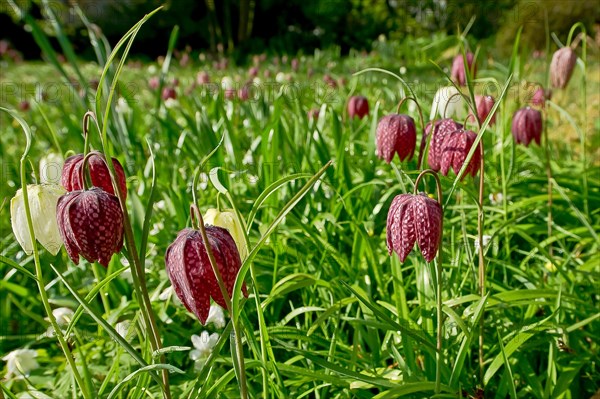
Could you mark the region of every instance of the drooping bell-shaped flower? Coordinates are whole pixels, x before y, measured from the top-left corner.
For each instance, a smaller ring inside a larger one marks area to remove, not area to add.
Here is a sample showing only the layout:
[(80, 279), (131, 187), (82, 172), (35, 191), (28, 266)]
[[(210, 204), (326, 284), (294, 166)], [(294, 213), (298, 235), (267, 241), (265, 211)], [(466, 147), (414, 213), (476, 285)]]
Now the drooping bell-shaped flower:
[[(477, 134), (469, 130), (459, 129), (449, 134), (446, 138), (442, 147), (442, 157), (440, 165), (440, 172), (446, 176), (451, 166), (455, 173), (458, 174), (464, 163), (469, 152), (477, 137)], [(481, 149), (478, 145), (463, 175), (463, 179), (468, 175), (475, 176), (480, 168), (481, 158)]]
[(545, 108), (545, 101), (551, 98), (551, 92), (550, 90), (546, 91), (543, 87), (538, 87), (534, 92), (529, 103), (533, 106), (541, 108)]
[[(66, 192), (62, 186), (50, 184), (36, 185), (27, 185), (28, 201), (33, 224), (34, 232), (36, 238), (44, 248), (54, 256), (58, 253), (63, 243), (58, 227), (56, 216), (57, 203), (60, 197)], [(17, 240), (27, 255), (30, 255), (33, 251), (27, 220), (25, 209), (25, 204), (22, 189), (19, 189), (16, 194), (11, 200), (10, 209), (12, 230)]]
[(40, 182), (43, 184), (55, 184), (60, 185), (61, 181), (61, 176), (62, 170), (64, 163), (63, 157), (61, 155), (54, 153), (49, 153), (40, 159), (39, 167), (40, 171)]
[[(95, 154), (91, 154), (88, 159), (87, 166), (91, 179), (92, 186), (97, 187), (111, 194), (115, 195), (115, 193), (108, 168), (102, 156)], [(67, 191), (83, 190), (82, 174), (81, 169), (83, 165), (84, 158), (83, 154), (77, 154), (66, 159), (62, 170), (61, 183)], [(112, 158), (113, 165), (116, 173), (116, 177), (122, 192), (126, 199), (127, 193), (125, 174), (122, 166), (116, 158)]]
[(58, 201), (56, 216), (60, 233), (64, 241), (68, 255), (74, 263), (78, 264), (80, 255), (89, 262), (97, 261), (102, 265), (107, 267), (112, 255), (120, 251), (123, 244), (123, 213), (117, 197), (97, 187), (87, 190), (79, 190), (70, 192), (62, 196)]
[(430, 168), (436, 171), (439, 171), (442, 157), (442, 146), (447, 136), (452, 132), (462, 128), (462, 124), (455, 122), (453, 119), (447, 118), (433, 122), (435, 123), (430, 122), (426, 125), (421, 147), (421, 153), (423, 153), (428, 137), (431, 134), (428, 156), (428, 164)]
[[(188, 310), (196, 315), (202, 324), (205, 325), (210, 311), (210, 297), (224, 309), (228, 306), (222, 294), (215, 275), (200, 231), (187, 227), (179, 232), (174, 242), (168, 247), (165, 258), (166, 268), (171, 282), (178, 297)], [(206, 233), (217, 267), (229, 296), (232, 297), (234, 284), (241, 265), (241, 258), (234, 240), (229, 232), (225, 228), (214, 226), (205, 226)], [(242, 288), (244, 295), (247, 295), (245, 284)]]
[(348, 102), (347, 109), (349, 117), (352, 119), (355, 117), (361, 119), (369, 114), (369, 106), (367, 98), (363, 96), (352, 96)]
[(513, 117), (511, 131), (516, 143), (528, 146), (532, 140), (536, 142), (539, 145), (541, 141), (542, 127), (542, 116), (540, 111), (528, 107), (524, 107), (516, 111)]
[(220, 211), (214, 208), (209, 208), (203, 218), (206, 225), (212, 225), (224, 228), (228, 230), (234, 240), (239, 252), (241, 260), (244, 261), (248, 254), (248, 249), (245, 243), (244, 226), (240, 225), (233, 210), (228, 210)]
[[(462, 54), (458, 54), (454, 59), (452, 64), (451, 75), (452, 80), (460, 86), (466, 86), (467, 82), (466, 77), (466, 72), (465, 68)], [(476, 66), (474, 63), (474, 54), (469, 52), (466, 55), (467, 65), (471, 73), (472, 78), (475, 78), (477, 70)]]
[(377, 142), (376, 149), (378, 157), (390, 163), (396, 153), (402, 162), (406, 159), (410, 160), (413, 156), (416, 144), (416, 129), (414, 121), (409, 115), (391, 114), (383, 117), (379, 122), (377, 126)]
[(205, 71), (199, 71), (196, 77), (196, 81), (198, 85), (202, 85), (210, 83), (210, 78), (209, 74)]
[(421, 193), (422, 194), (400, 194), (394, 198), (390, 207), (387, 218), (387, 245), (389, 254), (396, 252), (403, 263), (416, 242), (422, 254), (427, 261), (431, 262), (436, 256), (440, 243), (442, 224), (442, 209), (438, 202)]
[(466, 104), (464, 99), (458, 90), (453, 86), (448, 86), (438, 89), (434, 97), (431, 110), (430, 119), (434, 119), (438, 115), (442, 118), (446, 118), (455, 117), (459, 119), (463, 118), (465, 115), (465, 108)]
[(574, 50), (569, 47), (563, 47), (555, 52), (553, 55), (550, 66), (550, 79), (553, 87), (562, 89), (566, 87), (572, 75), (577, 60), (577, 56)]
[[(483, 123), (491, 111), (495, 103), (495, 99), (491, 96), (487, 96), (475, 95), (475, 106), (477, 111), (477, 115), (480, 122)], [(493, 114), (490, 120), (489, 125), (493, 125), (495, 122), (496, 116), (497, 115)]]

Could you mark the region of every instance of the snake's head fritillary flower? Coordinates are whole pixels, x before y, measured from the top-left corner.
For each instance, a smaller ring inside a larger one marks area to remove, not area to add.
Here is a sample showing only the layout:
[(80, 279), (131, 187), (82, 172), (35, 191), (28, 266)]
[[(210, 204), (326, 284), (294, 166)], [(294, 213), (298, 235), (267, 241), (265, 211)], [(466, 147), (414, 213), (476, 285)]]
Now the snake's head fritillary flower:
[(87, 190), (79, 190), (70, 192), (59, 198), (57, 208), (57, 218), (59, 231), (65, 243), (65, 247), (69, 256), (74, 263), (78, 264), (80, 255), (90, 262), (98, 261), (102, 265), (107, 267), (112, 255), (120, 251), (123, 244), (123, 213), (117, 197), (97, 187)]
[(546, 91), (543, 87), (538, 87), (534, 92), (531, 98), (530, 103), (531, 105), (536, 107), (543, 108), (545, 107), (545, 102), (551, 98), (551, 92), (550, 90)]
[(406, 159), (410, 160), (413, 156), (416, 144), (416, 129), (414, 121), (409, 115), (391, 114), (383, 117), (379, 122), (377, 126), (377, 156), (383, 159), (389, 164), (396, 152), (402, 162)]
[[(27, 186), (28, 201), (32, 219), (35, 237), (45, 249), (53, 255), (58, 253), (63, 243), (57, 224), (56, 214), (57, 204), (60, 197), (66, 192), (62, 186), (49, 184), (47, 185), (32, 185)], [(27, 255), (31, 255), (33, 251), (27, 220), (25, 209), (25, 204), (22, 189), (19, 189), (16, 194), (11, 200), (10, 208), (11, 214), (11, 223), (13, 232), (17, 240)]]
[[(480, 122), (483, 123), (491, 111), (495, 103), (494, 97), (487, 95), (488, 96), (475, 95), (475, 106), (477, 111), (477, 115)], [(493, 125), (495, 122), (496, 116), (497, 115), (493, 114), (490, 120), (489, 125)]]
[[(440, 172), (446, 176), (451, 166), (456, 174), (460, 171), (472, 146), (477, 138), (477, 134), (469, 130), (459, 129), (447, 135), (442, 147), (442, 155)], [(467, 175), (475, 176), (480, 168), (481, 158), (481, 147), (478, 146), (468, 164), (462, 178), (464, 179)]]
[[(466, 86), (467, 81), (466, 78), (466, 73), (462, 54), (458, 54), (454, 59), (452, 64), (451, 75), (452, 80), (461, 86)], [(473, 53), (466, 53), (467, 66), (471, 72), (471, 75), (474, 79), (476, 74), (477, 69), (474, 63), (474, 57)]]
[(367, 98), (363, 96), (352, 96), (348, 102), (347, 109), (349, 117), (352, 119), (355, 117), (361, 119), (369, 114), (369, 106)]
[(160, 81), (159, 77), (153, 76), (155, 77), (151, 77), (148, 81), (148, 85), (150, 89), (154, 90), (158, 89), (160, 85)]
[(464, 99), (458, 90), (453, 86), (449, 86), (438, 89), (434, 97), (431, 110), (430, 119), (434, 119), (438, 114), (442, 118), (446, 118), (455, 117), (459, 119), (465, 117), (465, 108), (466, 104)]
[(64, 163), (63, 157), (61, 155), (54, 153), (49, 153), (40, 159), (39, 167), (40, 171), (40, 182), (43, 184), (54, 184), (61, 185), (61, 176), (62, 170)]
[(245, 243), (244, 231), (245, 227), (238, 223), (234, 211), (230, 209), (221, 211), (220, 210), (213, 208), (208, 209), (203, 217), (205, 224), (212, 225), (224, 228), (229, 232), (234, 240), (239, 252), (241, 260), (244, 261), (248, 254), (248, 249)]
[(550, 66), (550, 79), (553, 87), (561, 89), (566, 87), (572, 75), (577, 60), (577, 56), (574, 50), (569, 47), (563, 47), (555, 52), (553, 55)]
[(541, 141), (542, 127), (542, 116), (540, 111), (528, 107), (524, 107), (516, 111), (513, 117), (511, 131), (516, 142), (516, 143), (528, 146), (532, 140), (536, 142), (539, 145)]
[(443, 144), (446, 138), (450, 133), (463, 127), (461, 123), (455, 122), (453, 119), (448, 118), (440, 120), (434, 122), (430, 122), (426, 125), (424, 135), (421, 144), (421, 154), (424, 151), (427, 139), (430, 134), (432, 135), (430, 141), (428, 156), (428, 164), (430, 168), (436, 171), (439, 171), (442, 157), (442, 150)]
[[(228, 306), (222, 294), (215, 275), (200, 231), (191, 228), (187, 228), (180, 231), (174, 242), (168, 247), (165, 258), (166, 267), (171, 282), (178, 297), (187, 309), (196, 315), (202, 324), (205, 325), (209, 314), (211, 298), (224, 309)], [(229, 232), (225, 228), (214, 226), (205, 226), (206, 234), (220, 274), (229, 295), (231, 297), (236, 278), (241, 266), (241, 258), (234, 240)], [(242, 292), (247, 295), (245, 285)]]
[(400, 194), (394, 198), (390, 207), (387, 218), (387, 245), (389, 254), (396, 252), (399, 258), (403, 263), (416, 242), (422, 254), (427, 261), (431, 262), (436, 256), (440, 243), (442, 223), (442, 210), (439, 203), (426, 195), (422, 193), (417, 195), (411, 194)]
[[(115, 194), (114, 189), (108, 168), (102, 156), (95, 154), (91, 154), (88, 159), (87, 166), (91, 179), (91, 184), (105, 191), (110, 194)], [(83, 189), (82, 173), (81, 169), (83, 165), (84, 158), (84, 154), (77, 154), (66, 159), (62, 170), (61, 183), (67, 191), (74, 191)], [(113, 165), (116, 173), (116, 177), (121, 191), (126, 198), (127, 192), (125, 174), (122, 166), (116, 158), (112, 158)]]
[(162, 99), (165, 100), (165, 101), (170, 99), (175, 100), (177, 99), (177, 95), (176, 91), (174, 87), (164, 87), (162, 92), (161, 95)]
[(199, 71), (196, 77), (196, 82), (199, 84), (197, 85), (202, 85), (210, 83), (210, 78), (209, 74), (205, 71)]

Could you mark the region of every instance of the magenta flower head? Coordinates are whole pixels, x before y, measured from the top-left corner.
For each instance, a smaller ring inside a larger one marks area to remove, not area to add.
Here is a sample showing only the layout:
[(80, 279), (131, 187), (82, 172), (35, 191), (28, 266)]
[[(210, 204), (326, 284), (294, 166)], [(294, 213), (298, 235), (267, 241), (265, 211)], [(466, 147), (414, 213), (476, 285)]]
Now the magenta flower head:
[(351, 119), (356, 116), (361, 119), (369, 114), (369, 106), (367, 98), (363, 96), (352, 96), (349, 100), (347, 107), (348, 114)]
[(539, 146), (541, 141), (542, 125), (542, 116), (540, 111), (528, 107), (524, 107), (516, 111), (513, 117), (511, 130), (516, 143), (528, 146), (533, 139)]
[(200, 85), (202, 85), (210, 83), (210, 78), (209, 74), (205, 71), (199, 71), (196, 78), (196, 82)]
[(390, 256), (394, 251), (398, 254), (400, 261), (404, 262), (416, 242), (424, 258), (429, 262), (434, 259), (438, 251), (442, 230), (442, 208), (438, 202), (421, 192), (420, 194), (400, 194), (394, 198), (390, 207), (387, 218), (387, 245)]
[(120, 251), (123, 244), (123, 213), (117, 197), (97, 187), (87, 190), (79, 190), (70, 192), (60, 197), (57, 204), (57, 221), (59, 232), (64, 242), (68, 255), (74, 263), (78, 264), (80, 255), (90, 262), (98, 261), (102, 266), (107, 267), (112, 255)]
[(563, 47), (555, 52), (553, 55), (550, 66), (550, 79), (553, 87), (562, 89), (566, 87), (571, 77), (577, 60), (577, 56), (574, 50), (569, 47)]
[[(469, 130), (459, 129), (448, 134), (443, 144), (442, 151), (442, 156), (440, 165), (442, 174), (446, 176), (451, 166), (455, 173), (458, 174), (463, 165), (470, 150), (476, 139), (477, 134)], [(478, 146), (473, 155), (463, 175), (463, 179), (468, 175), (475, 176), (480, 168), (481, 159), (482, 155), (480, 146)]]
[(543, 87), (538, 87), (533, 94), (529, 103), (533, 106), (541, 108), (544, 108), (546, 100), (551, 98), (551, 90), (545, 91)]
[(175, 89), (172, 87), (164, 87), (161, 96), (163, 100), (173, 99), (174, 101), (177, 97), (177, 95)]
[(416, 130), (414, 121), (409, 115), (394, 114), (383, 116), (377, 126), (377, 156), (390, 164), (396, 152), (402, 162), (406, 159), (410, 160), (414, 153), (416, 142)]
[[(87, 167), (89, 171), (92, 185), (114, 195), (115, 193), (108, 168), (103, 157), (95, 152), (89, 155)], [(61, 183), (67, 191), (83, 190), (84, 186), (82, 181), (83, 177), (82, 169), (84, 158), (83, 154), (77, 154), (66, 159), (62, 170)], [(126, 198), (127, 190), (125, 174), (122, 166), (116, 158), (112, 158), (113, 165), (116, 173), (116, 177), (120, 188)]]
[[(189, 311), (195, 314), (204, 326), (209, 313), (211, 298), (222, 307), (227, 309), (227, 302), (223, 296), (212, 268), (202, 235), (200, 231), (192, 228), (185, 228), (179, 232), (174, 242), (168, 247), (165, 258), (167, 272), (176, 294)], [(241, 266), (241, 259), (235, 242), (231, 235), (226, 229), (215, 226), (206, 226), (205, 228), (210, 247), (229, 297), (231, 298), (236, 278)], [(245, 297), (247, 295), (245, 284), (242, 288)]]
[[(462, 54), (458, 54), (454, 59), (452, 64), (451, 75), (452, 80), (461, 86), (466, 86), (466, 72), (464, 67), (464, 63)], [(474, 57), (473, 53), (466, 53), (467, 65), (471, 73), (472, 77), (475, 78), (477, 69), (474, 63)]]
[[(495, 103), (494, 97), (489, 96), (485, 96), (475, 95), (475, 104), (477, 112), (478, 118), (482, 124), (491, 111)], [(495, 122), (496, 116), (495, 114), (491, 117), (489, 125), (493, 125)]]
[(462, 124), (459, 123), (450, 118), (446, 118), (435, 122), (430, 122), (426, 125), (422, 143), (421, 144), (421, 154), (423, 153), (428, 136), (432, 134), (430, 142), (428, 157), (428, 163), (431, 169), (439, 172), (442, 158), (442, 146), (448, 134), (462, 128)]

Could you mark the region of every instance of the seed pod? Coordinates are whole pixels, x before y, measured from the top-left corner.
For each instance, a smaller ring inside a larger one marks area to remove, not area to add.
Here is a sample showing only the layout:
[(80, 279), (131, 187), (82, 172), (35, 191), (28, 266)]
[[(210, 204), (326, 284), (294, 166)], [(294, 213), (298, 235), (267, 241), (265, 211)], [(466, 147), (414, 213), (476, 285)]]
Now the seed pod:
[(421, 193), (417, 195), (411, 194), (400, 194), (394, 198), (390, 207), (387, 218), (387, 245), (389, 254), (396, 252), (403, 263), (417, 241), (421, 254), (430, 263), (436, 256), (439, 246), (441, 234), (442, 210), (438, 202)]
[(123, 243), (123, 213), (117, 197), (97, 187), (87, 190), (79, 190), (70, 192), (60, 197), (57, 206), (57, 221), (60, 234), (64, 241), (68, 255), (74, 263), (78, 264), (80, 255), (90, 262), (98, 261), (102, 265), (107, 267), (112, 255), (121, 250)]
[[(196, 315), (200, 321), (204, 325), (209, 314), (211, 297), (216, 303), (226, 309), (227, 304), (222, 294), (215, 275), (200, 231), (187, 227), (179, 232), (174, 242), (168, 247), (165, 258), (166, 268), (171, 282), (178, 297), (188, 310)], [(232, 297), (234, 284), (241, 265), (241, 259), (236, 245), (231, 235), (226, 229), (215, 226), (205, 226), (206, 234), (219, 271), (229, 296)], [(245, 284), (242, 289), (243, 293), (247, 296)]]
[[(115, 194), (109, 171), (104, 159), (99, 155), (95, 154), (91, 154), (88, 159), (87, 168), (89, 171), (92, 185), (101, 189), (111, 194)], [(62, 170), (61, 183), (67, 191), (83, 190), (82, 174), (81, 170), (84, 158), (83, 154), (77, 154), (66, 159)], [(116, 158), (112, 158), (113, 165), (115, 169), (116, 175), (121, 191), (126, 199), (127, 189), (124, 170), (120, 163)]]
[[(464, 67), (464, 63), (462, 54), (458, 54), (454, 59), (452, 64), (451, 75), (452, 80), (461, 86), (466, 86), (466, 72)], [(474, 57), (473, 53), (466, 53), (467, 65), (471, 72), (472, 78), (475, 78), (477, 70), (476, 66), (474, 63)]]
[(528, 107), (524, 107), (516, 111), (513, 117), (511, 131), (516, 142), (516, 143), (528, 146), (533, 139), (539, 146), (541, 141), (542, 125), (542, 116), (540, 111)]
[(555, 52), (553, 55), (550, 66), (550, 79), (553, 87), (562, 89), (566, 87), (572, 75), (577, 59), (576, 53), (569, 47), (563, 47)]
[(352, 120), (355, 116), (361, 119), (369, 114), (369, 106), (367, 98), (363, 96), (352, 96), (349, 100), (347, 107), (348, 115)]
[[(59, 251), (63, 243), (58, 228), (56, 216), (56, 210), (59, 197), (65, 193), (64, 188), (58, 185), (51, 184), (33, 185), (27, 185), (28, 201), (34, 229), (34, 235), (41, 245), (49, 251), (52, 255), (56, 255)], [(22, 189), (19, 189), (16, 194), (11, 200), (10, 207), (12, 230), (17, 240), (27, 255), (31, 255), (33, 248), (31, 242), (25, 209), (25, 204)]]
[[(440, 165), (440, 172), (446, 176), (451, 166), (456, 175), (459, 173), (473, 144), (477, 137), (477, 134), (469, 130), (459, 129), (447, 135), (442, 148), (442, 157)], [(478, 145), (463, 175), (463, 179), (468, 175), (475, 176), (480, 168), (481, 158), (481, 149)]]
[(430, 122), (426, 125), (421, 147), (421, 153), (423, 153), (428, 135), (432, 134), (430, 142), (428, 157), (428, 163), (431, 169), (438, 171), (440, 170), (440, 165), (442, 157), (442, 150), (443, 144), (448, 134), (463, 127), (462, 124), (456, 122), (452, 119), (448, 118), (433, 122), (435, 123)]
[(401, 161), (410, 160), (413, 156), (416, 144), (416, 130), (414, 120), (408, 115), (391, 114), (383, 117), (379, 122), (377, 128), (377, 156), (389, 163), (390, 163), (396, 153), (397, 153)]

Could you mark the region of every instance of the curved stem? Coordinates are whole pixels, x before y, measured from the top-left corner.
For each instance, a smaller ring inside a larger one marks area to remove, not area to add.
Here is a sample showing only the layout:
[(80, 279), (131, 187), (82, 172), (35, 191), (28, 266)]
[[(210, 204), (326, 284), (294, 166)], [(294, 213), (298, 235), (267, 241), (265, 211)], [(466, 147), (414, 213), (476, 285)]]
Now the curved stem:
[[(484, 224), (484, 212), (483, 208), (484, 196), (484, 152), (483, 143), (481, 140), (479, 144), (481, 155), (480, 167), (479, 186), (478, 209), (478, 239), (479, 243), (478, 260), (478, 271), (479, 293), (482, 299), (485, 295), (485, 279), (484, 246), (483, 232)], [(483, 333), (484, 329), (484, 325), (483, 308), (481, 318), (480, 316), (479, 335), (478, 339), (479, 343), (479, 351), (478, 349), (480, 380), (483, 386), (484, 366), (484, 352), (483, 354), (484, 337)]]
[[(85, 114), (94, 121), (98, 129), (102, 147), (102, 154), (109, 171), (115, 194), (119, 201), (123, 214), (124, 240), (131, 258), (130, 265), (134, 288), (145, 324), (146, 330), (150, 332), (150, 343), (154, 352), (162, 348), (162, 344), (148, 292), (146, 284), (144, 268), (140, 261), (140, 257), (137, 251), (131, 221), (127, 209), (125, 197), (125, 193), (121, 191), (121, 187), (116, 177), (116, 173), (113, 162), (107, 162), (106, 159), (111, 159), (109, 149), (105, 139), (105, 136), (99, 126), (96, 116), (93, 112), (89, 111)], [(171, 399), (168, 371), (166, 369), (161, 371), (164, 388), (163, 395), (165, 399)], [(161, 363), (165, 363), (165, 358), (163, 354), (158, 359)]]
[(417, 195), (418, 185), (423, 176), (430, 173), (434, 178), (436, 182), (437, 192), (437, 201), (439, 204), (442, 211), (442, 217), (440, 223), (440, 233), (438, 251), (435, 262), (436, 268), (436, 305), (437, 321), (436, 354), (436, 370), (435, 393), (438, 394), (441, 392), (441, 366), (444, 361), (442, 352), (443, 348), (443, 321), (442, 298), (442, 284), (443, 276), (442, 264), (443, 222), (443, 210), (442, 189), (438, 174), (434, 170), (428, 169), (421, 172), (417, 177), (415, 183), (414, 194)]
[[(547, 187), (547, 191), (548, 199), (547, 204), (548, 208), (547, 219), (547, 230), (548, 238), (552, 237), (552, 210), (553, 200), (552, 171), (550, 157), (550, 143), (548, 139), (547, 123), (546, 118), (547, 116), (545, 107), (542, 111), (543, 115), (543, 135), (545, 158), (546, 163)], [(553, 247), (551, 243), (549, 244), (548, 253), (552, 263), (553, 251)]]
[(7, 112), (20, 124), (26, 136), (26, 146), (23, 154), (20, 160), (20, 173), (21, 187), (28, 230), (33, 251), (36, 280), (42, 304), (55, 333), (60, 346), (71, 369), (74, 378), (85, 399), (93, 399), (89, 391), (77, 368), (75, 360), (70, 349), (52, 312), (52, 308), (49, 302), (48, 295), (44, 283), (43, 275), (33, 224), (33, 220), (29, 203), (26, 169), (27, 160), (31, 145), (31, 132), (26, 122), (17, 115), (7, 109), (0, 107), (0, 110)]
[(84, 115), (82, 125), (83, 125), (84, 143), (84, 150), (83, 152), (84, 156), (88, 154), (87, 153), (89, 149), (89, 120), (90, 118), (96, 120), (96, 124), (97, 126), (97, 121), (92, 111), (87, 111)]
[[(206, 231), (202, 216), (196, 204), (190, 205), (190, 214), (193, 228), (200, 231), (209, 260), (222, 295), (231, 316), (233, 313), (231, 299), (217, 265)], [(237, 356), (237, 362), (240, 374), (239, 377), (240, 395), (242, 399), (247, 399), (248, 397), (246, 376), (245, 371), (243, 349), (241, 336), (239, 328), (239, 324), (234, 322), (232, 316), (232, 320), (235, 339), (236, 352)]]

